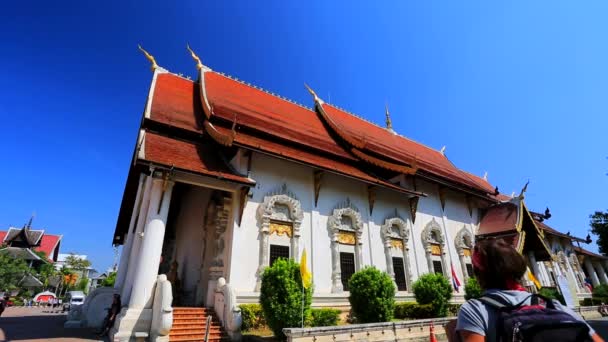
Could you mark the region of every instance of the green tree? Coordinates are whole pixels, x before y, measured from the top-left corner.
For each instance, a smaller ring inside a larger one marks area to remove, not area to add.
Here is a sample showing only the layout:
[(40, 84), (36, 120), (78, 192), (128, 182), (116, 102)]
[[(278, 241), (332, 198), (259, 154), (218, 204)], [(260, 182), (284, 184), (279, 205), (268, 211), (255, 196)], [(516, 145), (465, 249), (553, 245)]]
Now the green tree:
[(38, 276), (37, 278), (42, 282), (44, 287), (46, 288), (50, 286), (51, 280), (57, 275), (57, 271), (54, 266), (55, 265), (48, 263), (46, 263), (41, 265), (38, 272)]
[(116, 278), (116, 272), (112, 272), (101, 282), (101, 286), (104, 287), (114, 287), (115, 282)]
[(599, 252), (605, 256), (608, 252), (608, 212), (599, 211), (595, 211), (590, 217), (591, 232), (598, 237), (597, 244), (599, 248)]
[(272, 266), (265, 269), (262, 275), (262, 280), (260, 297), (260, 301), (264, 314), (267, 323), (277, 338), (284, 340), (283, 328), (294, 327), (301, 327), (302, 323), (302, 310), (305, 318), (309, 315), (312, 298), (312, 289), (310, 288), (303, 291), (299, 264), (290, 259), (279, 258), (274, 262)]
[(14, 258), (5, 252), (0, 252), (0, 290), (4, 290), (17, 288), (20, 282), (23, 278), (29, 271), (27, 263), (22, 259), (18, 258)]
[(367, 267), (352, 275), (348, 283), (350, 294), (349, 299), (353, 313), (358, 323), (365, 323), (386, 322), (392, 320), (394, 314), (395, 298), (395, 286), (389, 275), (373, 267)]
[(65, 262), (66, 267), (73, 270), (82, 272), (91, 266), (91, 262), (88, 260), (80, 258), (74, 254), (72, 253), (66, 257)]

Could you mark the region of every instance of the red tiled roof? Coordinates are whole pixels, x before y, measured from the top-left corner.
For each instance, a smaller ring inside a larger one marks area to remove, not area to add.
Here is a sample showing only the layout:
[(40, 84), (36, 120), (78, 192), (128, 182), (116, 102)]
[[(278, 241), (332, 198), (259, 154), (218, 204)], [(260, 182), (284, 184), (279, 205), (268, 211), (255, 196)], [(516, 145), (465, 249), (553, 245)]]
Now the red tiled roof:
[[(44, 252), (50, 261), (55, 261), (54, 258), (55, 257), (54, 253), (57, 246), (62, 237), (61, 235), (56, 235), (44, 234), (40, 240), (39, 245), (33, 248), (34, 250)], [(0, 243), (3, 241), (7, 233), (6, 231), (0, 231)]]
[[(420, 195), (420, 193), (415, 192), (371, 176), (356, 167), (340, 161), (317, 154), (308, 152), (265, 139), (263, 139), (244, 133), (238, 133), (235, 139), (236, 144), (258, 151), (273, 155), (277, 155), (290, 160), (327, 170), (349, 177), (361, 180), (368, 183), (378, 185), (398, 191), (407, 193)], [(220, 132), (227, 134), (229, 131), (227, 128), (217, 127)]]
[(518, 209), (516, 205), (511, 203), (504, 203), (490, 207), (481, 220), (478, 232), (479, 235), (486, 235), (516, 230), (518, 217)]
[(39, 246), (34, 248), (37, 252), (38, 251), (44, 252), (49, 260), (54, 261), (55, 253), (55, 249), (60, 240), (62, 236), (45, 234), (43, 235)]
[(213, 109), (213, 114), (232, 122), (236, 116), (237, 123), (290, 141), (322, 151), (328, 152), (344, 158), (356, 160), (335, 142), (315, 112), (260, 90), (233, 80), (222, 75), (212, 72), (204, 73), (207, 96)]
[(197, 144), (174, 139), (156, 134), (148, 131), (145, 136), (145, 160), (170, 167), (202, 174), (206, 176), (228, 180), (252, 186), (255, 182), (244, 176), (239, 175), (233, 170), (218, 156), (214, 146), (210, 144)]
[[(236, 117), (237, 127), (236, 142), (243, 133), (239, 127), (246, 127), (287, 141), (307, 149), (311, 149), (337, 156), (346, 161), (357, 161), (358, 159), (338, 144), (316, 112), (211, 71), (204, 73), (206, 94), (212, 108), (214, 117), (221, 118), (231, 123)], [(437, 151), (388, 131), (329, 105), (323, 105), (343, 129), (354, 135), (366, 139), (368, 149), (390, 161), (410, 164), (415, 158), (421, 170), (477, 190), (491, 193), (495, 190), (488, 182), (482, 182), (457, 168), (443, 155)], [(203, 132), (202, 126), (203, 114), (196, 83), (169, 73), (157, 74), (150, 113), (151, 120), (199, 133)], [(285, 153), (285, 144), (280, 144), (275, 154)], [(298, 154), (311, 154), (294, 147)], [(251, 136), (240, 140), (248, 140)], [(314, 159), (306, 162), (314, 163)], [(273, 140), (259, 138), (258, 140)]]
[(381, 154), (397, 162), (404, 162), (411, 164), (415, 160), (420, 168), (426, 171), (473, 188), (493, 193), (494, 187), (485, 185), (473, 180), (464, 172), (457, 168), (440, 152), (418, 143), (373, 124), (328, 104), (323, 104), (323, 108), (336, 124), (349, 135), (363, 142), (366, 150)]
[(549, 234), (555, 235), (561, 237), (566, 238), (577, 241), (584, 242), (585, 242), (585, 240), (580, 238), (562, 233), (554, 229), (547, 225), (543, 222), (538, 221), (540, 220), (535, 220), (535, 224), (544, 231)]
[(608, 259), (608, 257), (594, 253), (585, 249), (578, 247), (574, 246), (574, 249), (576, 253), (585, 255), (597, 258), (604, 259)]

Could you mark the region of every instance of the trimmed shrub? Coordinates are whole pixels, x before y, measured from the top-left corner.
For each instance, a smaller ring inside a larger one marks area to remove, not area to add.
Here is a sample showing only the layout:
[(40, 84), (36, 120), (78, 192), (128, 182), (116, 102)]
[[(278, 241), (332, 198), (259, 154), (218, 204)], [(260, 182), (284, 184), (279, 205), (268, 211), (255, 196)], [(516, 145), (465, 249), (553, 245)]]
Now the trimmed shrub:
[(441, 274), (429, 273), (421, 276), (413, 285), (413, 290), (416, 300), (420, 304), (432, 304), (435, 317), (447, 317), (447, 308), (449, 300), (452, 298), (452, 286), (447, 278)]
[(557, 289), (555, 288), (541, 288), (539, 292), (539, 294), (550, 299), (557, 300), (563, 305), (565, 305), (565, 301), (563, 295), (559, 293)]
[(303, 291), (299, 264), (290, 259), (283, 259), (281, 258), (276, 260), (272, 266), (265, 269), (262, 275), (262, 280), (260, 298), (260, 302), (266, 322), (277, 338), (284, 340), (283, 328), (296, 327), (301, 327), (302, 321), (302, 302), (304, 302), (304, 317), (308, 317), (312, 298), (311, 292), (311, 288)]
[(242, 325), (241, 328), (244, 332), (252, 329), (258, 329), (266, 326), (262, 308), (260, 304), (243, 304), (238, 306), (241, 310)]
[(608, 285), (604, 284), (593, 287), (592, 296), (593, 298), (598, 297), (608, 298)]
[(396, 303), (394, 313), (395, 318), (402, 319), (419, 319), (434, 318), (434, 310), (432, 304), (420, 304), (413, 302), (407, 302), (403, 303)]
[(373, 267), (367, 267), (352, 275), (348, 284), (350, 292), (349, 300), (354, 315), (359, 323), (365, 323), (386, 322), (392, 320), (394, 312), (395, 298), (395, 287), (391, 278), (389, 275)]
[(483, 293), (483, 291), (480, 286), (476, 278), (472, 277), (466, 281), (465, 288), (465, 297), (464, 295), (465, 300), (476, 299), (481, 297)]
[(341, 311), (337, 309), (325, 308), (320, 309), (311, 309), (310, 314), (307, 325), (313, 327), (317, 327), (334, 326), (338, 325), (339, 320)]
[(447, 311), (450, 317), (451, 316), (458, 316), (458, 313), (462, 305), (460, 304), (448, 304)]

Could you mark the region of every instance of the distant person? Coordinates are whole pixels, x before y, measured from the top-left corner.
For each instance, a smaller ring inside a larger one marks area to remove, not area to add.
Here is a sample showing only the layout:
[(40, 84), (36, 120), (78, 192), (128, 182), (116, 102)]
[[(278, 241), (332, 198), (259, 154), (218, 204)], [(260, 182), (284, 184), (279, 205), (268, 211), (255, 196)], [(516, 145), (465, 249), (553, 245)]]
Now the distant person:
[(599, 311), (602, 316), (608, 316), (608, 305), (607, 305), (603, 302), (602, 302), (599, 308)]
[(481, 298), (468, 301), (460, 308), (454, 332), (448, 331), (449, 341), (477, 342), (518, 341), (604, 341), (583, 319), (571, 310), (555, 301), (527, 292), (520, 282), (527, 271), (527, 264), (524, 258), (512, 245), (501, 239), (487, 239), (476, 242), (472, 258), (474, 274), (481, 287), (485, 292)]
[(6, 294), (1, 298), (0, 299), (0, 316), (1, 316), (7, 306), (8, 306), (9, 298), (8, 294)]
[(109, 331), (113, 327), (116, 317), (120, 313), (121, 307), (121, 300), (119, 294), (113, 294), (113, 301), (111, 306), (108, 310), (107, 316), (105, 318), (102, 327), (102, 329), (98, 336), (101, 337), (108, 335)]

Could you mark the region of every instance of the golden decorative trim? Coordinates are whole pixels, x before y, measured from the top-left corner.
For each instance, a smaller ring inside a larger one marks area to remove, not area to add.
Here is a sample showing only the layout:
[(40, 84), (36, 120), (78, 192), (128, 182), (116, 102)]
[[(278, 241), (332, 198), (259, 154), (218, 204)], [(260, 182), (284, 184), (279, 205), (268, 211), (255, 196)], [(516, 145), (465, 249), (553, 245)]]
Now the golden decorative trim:
[(208, 120), (204, 121), (204, 126), (206, 131), (211, 137), (214, 140), (218, 143), (224, 146), (230, 147), (236, 135), (236, 131), (234, 130), (235, 126), (235, 122), (233, 122), (233, 126), (230, 135), (226, 135), (219, 132)]
[(349, 151), (358, 158), (366, 162), (379, 167), (389, 170), (409, 175), (415, 174), (418, 170), (416, 166), (407, 166), (398, 164), (380, 159), (372, 156), (364, 152), (360, 149), (354, 147)]
[(151, 70), (153, 71), (158, 68), (157, 62), (156, 62), (154, 57), (139, 45), (138, 46), (139, 50), (142, 52), (149, 61), (151, 64)]
[(416, 217), (417, 208), (419, 200), (419, 197), (412, 197), (409, 199), (410, 213), (412, 219), (412, 223), (415, 223)]
[(188, 43), (187, 45), (187, 49), (190, 53), (193, 60), (197, 62), (196, 66), (197, 70), (200, 70), (203, 66), (203, 65), (200, 59), (190, 47)]
[(291, 238), (292, 236), (292, 225), (287, 223), (271, 222), (269, 228), (269, 233), (271, 236), (274, 232), (275, 233), (279, 236), (286, 235)]
[(354, 232), (343, 231), (339, 231), (338, 234), (338, 242), (342, 244), (353, 245), (357, 244), (356, 243), (356, 236)]
[(472, 253), (471, 254), (471, 249), (467, 248), (464, 248), (463, 251), (463, 255), (466, 257), (471, 257)]
[(390, 243), (392, 248), (397, 248), (401, 250), (405, 249), (404, 248), (404, 245), (402, 240), (398, 239), (391, 239)]
[(441, 255), (441, 246), (437, 244), (431, 244), (430, 248), (431, 250), (431, 254), (434, 255)]

